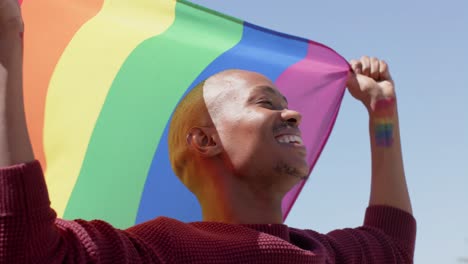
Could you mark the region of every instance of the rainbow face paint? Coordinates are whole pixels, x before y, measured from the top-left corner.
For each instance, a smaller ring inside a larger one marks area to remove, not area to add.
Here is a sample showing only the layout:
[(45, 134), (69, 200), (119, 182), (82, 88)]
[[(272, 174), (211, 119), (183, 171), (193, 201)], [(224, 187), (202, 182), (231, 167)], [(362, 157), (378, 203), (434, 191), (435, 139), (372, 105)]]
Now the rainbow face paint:
[(374, 135), (377, 146), (384, 147), (392, 147), (394, 139), (393, 135), (395, 108), (395, 98), (390, 98), (377, 101), (374, 107)]

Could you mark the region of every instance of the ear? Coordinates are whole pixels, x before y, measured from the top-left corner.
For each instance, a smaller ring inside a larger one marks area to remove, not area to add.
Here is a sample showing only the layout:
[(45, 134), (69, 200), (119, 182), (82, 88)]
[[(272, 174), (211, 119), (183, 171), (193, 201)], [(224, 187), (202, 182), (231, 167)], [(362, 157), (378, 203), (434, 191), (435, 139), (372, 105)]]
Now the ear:
[(188, 131), (187, 136), (187, 142), (190, 148), (194, 150), (198, 153), (206, 157), (210, 157), (218, 155), (222, 152), (222, 147), (220, 143), (219, 138), (216, 132), (216, 129), (211, 127), (193, 127)]

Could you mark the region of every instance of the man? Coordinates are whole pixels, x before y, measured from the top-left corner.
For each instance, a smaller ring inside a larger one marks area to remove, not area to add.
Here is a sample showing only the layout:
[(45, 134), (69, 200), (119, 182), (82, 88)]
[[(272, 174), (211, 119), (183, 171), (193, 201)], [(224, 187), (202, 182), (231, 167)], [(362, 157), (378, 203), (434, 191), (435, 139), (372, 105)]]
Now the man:
[(58, 219), (51, 208), (40, 165), (35, 160), (27, 132), (22, 96), (22, 20), (16, 0), (0, 0), (0, 168), (0, 263), (412, 263), (416, 228), (405, 180), (402, 161), (394, 86), (386, 63), (378, 59), (366, 57), (351, 62), (354, 73), (349, 76), (348, 87), (351, 94), (365, 105), (369, 113), (372, 156), (372, 180), (370, 201), (363, 226), (355, 229), (336, 230), (327, 234), (320, 234), (311, 230), (301, 230), (288, 227), (282, 223), (281, 199), (298, 181), (307, 176), (306, 154), (298, 127), (301, 121), (301, 113), (288, 109), (287, 102), (272, 82), (260, 74), (239, 70), (230, 70), (213, 75), (189, 93), (176, 110), (172, 121), (169, 141), (171, 162), (176, 173), (184, 184), (197, 196), (203, 210), (203, 222), (185, 223), (172, 219), (161, 217), (125, 230), (119, 230), (102, 221), (69, 221)]

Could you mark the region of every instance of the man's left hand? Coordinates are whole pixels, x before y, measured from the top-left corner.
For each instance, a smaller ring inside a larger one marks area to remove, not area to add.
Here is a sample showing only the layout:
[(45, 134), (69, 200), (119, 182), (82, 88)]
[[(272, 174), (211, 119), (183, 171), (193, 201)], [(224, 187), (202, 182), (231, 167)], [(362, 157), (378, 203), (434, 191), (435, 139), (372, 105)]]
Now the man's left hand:
[(353, 97), (361, 101), (369, 111), (373, 110), (377, 101), (385, 99), (395, 98), (395, 90), (394, 83), (391, 77), (387, 63), (385, 61), (372, 57), (364, 56), (359, 60), (351, 60), (350, 63), (353, 71), (348, 78), (347, 85), (349, 91)]

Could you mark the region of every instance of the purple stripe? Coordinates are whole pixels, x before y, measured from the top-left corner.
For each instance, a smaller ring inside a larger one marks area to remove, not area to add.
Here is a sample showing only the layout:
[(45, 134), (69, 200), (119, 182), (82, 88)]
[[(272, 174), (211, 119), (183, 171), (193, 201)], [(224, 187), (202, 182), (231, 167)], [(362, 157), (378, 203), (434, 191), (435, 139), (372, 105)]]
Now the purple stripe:
[[(300, 126), (304, 142), (307, 148), (307, 160), (312, 170), (320, 154), (328, 139), (336, 119), (345, 90), (345, 86), (350, 68), (346, 60), (334, 51), (327, 47), (314, 42), (310, 42), (307, 55), (304, 59), (288, 68), (276, 81), (277, 86), (281, 89), (282, 93), (290, 100), (289, 104), (294, 106), (296, 110), (303, 114), (303, 118)], [(306, 181), (302, 181), (289, 192), (283, 201), (283, 212), (286, 218)]]

